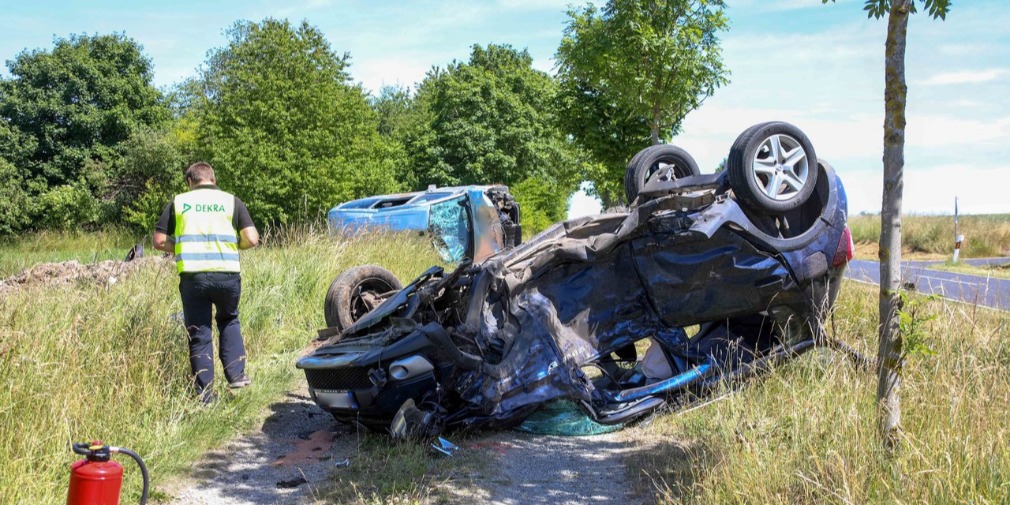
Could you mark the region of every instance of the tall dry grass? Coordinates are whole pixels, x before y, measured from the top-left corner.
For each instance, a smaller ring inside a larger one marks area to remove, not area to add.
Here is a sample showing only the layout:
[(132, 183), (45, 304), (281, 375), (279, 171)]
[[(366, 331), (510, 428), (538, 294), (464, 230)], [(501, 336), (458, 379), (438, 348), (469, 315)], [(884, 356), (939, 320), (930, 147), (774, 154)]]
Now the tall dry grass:
[[(965, 241), (962, 245), (961, 257), (995, 257), (1010, 254), (1010, 215), (975, 215), (959, 216), (958, 233), (965, 236)], [(954, 223), (953, 216), (908, 215), (902, 217), (902, 231), (903, 249), (907, 251), (948, 255), (952, 254), (954, 247)], [(880, 216), (872, 215), (850, 216), (849, 223), (855, 243), (874, 243), (879, 240), (880, 230)]]
[[(437, 261), (430, 246), (413, 235), (371, 236), (357, 240), (332, 239), (311, 229), (273, 231), (265, 236), (265, 247), (243, 253), (243, 295), (240, 311), (253, 385), (233, 394), (217, 383), (222, 401), (206, 409), (192, 398), (185, 332), (178, 319), (181, 308), (174, 265), (167, 261), (149, 261), (132, 275), (111, 285), (34, 286), (0, 295), (0, 443), (0, 504), (59, 503), (65, 500), (70, 462), (78, 458), (70, 452), (70, 442), (97, 439), (136, 450), (148, 462), (156, 491), (159, 483), (189, 466), (203, 451), (252, 426), (269, 405), (301, 378), (292, 363), (322, 325), (322, 300), (329, 283), (342, 269), (367, 262), (386, 266), (406, 282)], [(135, 501), (139, 492), (139, 472), (128, 471), (123, 502)], [(58, 237), (47, 237), (46, 242), (62, 244)], [(66, 236), (80, 245), (79, 237)], [(21, 243), (19, 251), (31, 248)]]
[[(889, 503), (1010, 503), (1010, 429), (1006, 421), (1010, 400), (1010, 344), (1006, 338), (1010, 314), (938, 300), (927, 305), (926, 313), (937, 318), (927, 323), (928, 342), (936, 355), (914, 354), (905, 365), (902, 395), (904, 433), (901, 451), (892, 460), (883, 452), (876, 430), (875, 373), (857, 370), (842, 355), (819, 349), (783, 366), (764, 379), (751, 382), (721, 401), (682, 415), (666, 415), (639, 432), (653, 446), (630, 457), (643, 490), (651, 489), (661, 503)], [(837, 305), (836, 318), (838, 337), (873, 357), (876, 347), (876, 289), (848, 282)]]

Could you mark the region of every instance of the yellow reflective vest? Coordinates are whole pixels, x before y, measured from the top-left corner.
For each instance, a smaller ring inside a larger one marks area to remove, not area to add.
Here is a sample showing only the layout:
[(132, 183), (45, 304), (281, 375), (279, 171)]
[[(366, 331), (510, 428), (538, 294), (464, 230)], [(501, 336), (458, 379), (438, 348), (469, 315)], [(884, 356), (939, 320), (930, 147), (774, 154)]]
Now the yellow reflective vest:
[(210, 188), (199, 188), (176, 196), (174, 200), (175, 226), (174, 234), (176, 265), (179, 273), (206, 272), (240, 272), (238, 246), (239, 238), (233, 223), (235, 197), (226, 192)]

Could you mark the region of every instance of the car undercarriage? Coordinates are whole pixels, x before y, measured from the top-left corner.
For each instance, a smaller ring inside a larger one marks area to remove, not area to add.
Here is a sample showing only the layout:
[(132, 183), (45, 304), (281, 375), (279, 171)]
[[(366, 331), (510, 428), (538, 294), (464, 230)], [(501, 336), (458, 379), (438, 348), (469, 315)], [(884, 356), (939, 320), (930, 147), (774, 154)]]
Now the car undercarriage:
[[(704, 398), (722, 383), (752, 375), (808, 350), (825, 338), (823, 323), (835, 299), (845, 265), (852, 253), (843, 186), (831, 167), (813, 157), (800, 201), (769, 209), (738, 195), (740, 173), (699, 174), (680, 151), (653, 148), (632, 159), (626, 184), (632, 206), (628, 212), (592, 216), (557, 224), (526, 242), (477, 264), (464, 263), (449, 272), (434, 266), (301, 360), (313, 400), (339, 420), (399, 434), (434, 435), (445, 429), (513, 427), (550, 400), (570, 399), (598, 424), (618, 424), (639, 418), (677, 399)], [(751, 140), (734, 143), (738, 158), (750, 156), (752, 175), (768, 159), (749, 145), (766, 141), (767, 132), (798, 139), (800, 132), (756, 126), (744, 132)], [(813, 150), (803, 136), (793, 149), (811, 157)], [(753, 176), (766, 193), (774, 182)]]

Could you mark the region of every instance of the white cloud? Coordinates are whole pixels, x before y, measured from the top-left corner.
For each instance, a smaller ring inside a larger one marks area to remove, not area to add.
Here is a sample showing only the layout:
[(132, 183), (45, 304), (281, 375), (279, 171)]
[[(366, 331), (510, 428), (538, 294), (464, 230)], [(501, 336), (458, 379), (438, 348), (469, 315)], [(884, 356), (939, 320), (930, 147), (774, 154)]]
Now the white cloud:
[(569, 209), (567, 219), (572, 219), (588, 215), (594, 215), (602, 212), (602, 206), (600, 200), (587, 194), (587, 190), (590, 185), (589, 183), (583, 183), (579, 190), (570, 197), (569, 202)]
[(985, 146), (994, 146), (1005, 145), (1010, 136), (1010, 117), (1005, 117), (988, 120), (978, 120), (940, 115), (917, 115), (910, 112), (908, 116), (908, 124), (906, 130), (906, 142), (908, 146), (927, 148), (943, 147), (954, 148), (960, 147), (968, 154), (973, 149)]
[(947, 72), (936, 74), (923, 81), (921, 84), (927, 86), (938, 86), (964, 84), (973, 84), (993, 81), (1005, 76), (1010, 75), (1010, 69), (996, 68), (978, 70), (951, 72)]
[(959, 200), (959, 210), (966, 214), (982, 214), (1007, 213), (1005, 190), (1010, 184), (1010, 166), (991, 165), (981, 166), (966, 164), (946, 164), (923, 168), (908, 165), (905, 171), (904, 208), (923, 213), (952, 213), (955, 195)]
[(426, 73), (431, 67), (429, 55), (418, 54), (416, 55), (400, 55), (381, 58), (371, 58), (354, 64), (352, 59), (351, 73), (354, 80), (361, 83), (365, 90), (377, 95), (383, 85), (396, 85), (413, 89), (414, 85), (422, 81)]

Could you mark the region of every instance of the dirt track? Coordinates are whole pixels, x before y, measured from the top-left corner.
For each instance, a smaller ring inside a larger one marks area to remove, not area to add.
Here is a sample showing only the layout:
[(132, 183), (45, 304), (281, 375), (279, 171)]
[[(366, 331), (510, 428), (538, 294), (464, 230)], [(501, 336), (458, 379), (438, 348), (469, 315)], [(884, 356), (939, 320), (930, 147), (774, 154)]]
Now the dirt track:
[[(288, 394), (286, 398), (270, 407), (272, 411), (260, 429), (231, 441), (223, 449), (209, 452), (186, 479), (157, 488), (172, 496), (171, 505), (208, 504), (238, 505), (311, 503), (319, 501), (319, 490), (333, 481), (345, 465), (359, 465), (366, 454), (359, 450), (360, 439), (354, 430), (335, 421), (311, 402), (303, 389)], [(488, 462), (478, 468), (463, 468), (456, 472), (466, 477), (439, 482), (429, 497), (421, 502), (513, 505), (528, 504), (645, 504), (645, 499), (633, 495), (622, 456), (638, 447), (620, 432), (588, 437), (566, 437), (534, 435), (508, 431), (481, 434), (461, 443), (460, 450)]]

